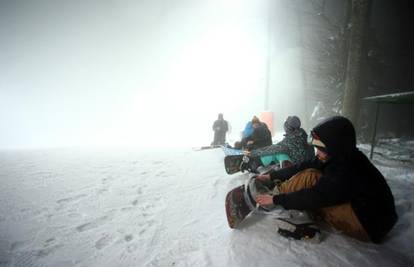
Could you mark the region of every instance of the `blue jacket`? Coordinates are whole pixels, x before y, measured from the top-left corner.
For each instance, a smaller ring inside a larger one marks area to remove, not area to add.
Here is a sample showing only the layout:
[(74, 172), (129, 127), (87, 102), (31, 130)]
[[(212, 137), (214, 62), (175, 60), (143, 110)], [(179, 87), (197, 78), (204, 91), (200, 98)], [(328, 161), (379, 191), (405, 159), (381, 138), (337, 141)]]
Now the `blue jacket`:
[(254, 128), (253, 129), (252, 123), (250, 120), (246, 125), (243, 131), (242, 138), (246, 138), (251, 136), (253, 132)]

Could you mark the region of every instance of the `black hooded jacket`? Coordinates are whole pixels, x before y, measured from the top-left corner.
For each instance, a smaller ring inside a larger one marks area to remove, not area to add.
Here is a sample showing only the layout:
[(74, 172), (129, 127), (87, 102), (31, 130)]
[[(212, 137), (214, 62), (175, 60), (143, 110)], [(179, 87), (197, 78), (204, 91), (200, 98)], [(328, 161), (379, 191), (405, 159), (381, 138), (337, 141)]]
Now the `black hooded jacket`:
[(274, 196), (274, 203), (282, 206), (287, 209), (308, 210), (314, 210), (325, 207), (350, 203), (359, 220), (373, 242), (378, 243), (392, 228), (398, 218), (395, 209), (393, 195), (383, 176), (361, 151), (357, 150), (355, 131), (350, 121), (344, 117), (336, 116), (324, 121), (316, 126), (313, 130), (325, 145), (330, 159), (324, 164), (316, 158), (291, 167), (272, 172), (270, 178), (285, 180), (302, 170), (310, 168), (322, 170), (322, 176), (314, 187), (293, 192)]

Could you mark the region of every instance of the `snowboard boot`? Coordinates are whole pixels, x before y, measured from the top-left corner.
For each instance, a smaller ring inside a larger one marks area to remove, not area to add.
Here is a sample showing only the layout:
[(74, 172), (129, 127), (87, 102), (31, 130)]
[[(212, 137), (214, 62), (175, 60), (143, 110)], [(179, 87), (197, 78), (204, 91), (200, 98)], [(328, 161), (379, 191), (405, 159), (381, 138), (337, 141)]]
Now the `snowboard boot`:
[(313, 243), (320, 243), (321, 239), (321, 232), (320, 230), (309, 217), (306, 213), (302, 212), (296, 211), (296, 215), (294, 211), (290, 211), (290, 216), (283, 218), (276, 218), (276, 224), (278, 229), (278, 233), (283, 236), (287, 238), (292, 238), (296, 240), (302, 240), (307, 241)]

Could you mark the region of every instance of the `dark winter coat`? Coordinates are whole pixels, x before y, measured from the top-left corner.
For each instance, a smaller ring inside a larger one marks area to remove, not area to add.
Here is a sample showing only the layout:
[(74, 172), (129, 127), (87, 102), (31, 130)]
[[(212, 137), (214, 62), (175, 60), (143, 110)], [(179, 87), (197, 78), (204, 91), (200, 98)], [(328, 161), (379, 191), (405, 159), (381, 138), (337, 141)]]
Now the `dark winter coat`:
[(260, 126), (259, 126), (253, 130), (251, 136), (247, 138), (247, 141), (251, 141), (255, 142), (251, 145), (248, 145), (248, 150), (251, 150), (268, 146), (272, 144), (272, 138), (271, 133), (266, 124), (262, 122), (261, 121)]
[(222, 119), (219, 119), (214, 122), (212, 127), (214, 132), (214, 139), (212, 145), (220, 145), (225, 143), (226, 135), (227, 130), (228, 132), (228, 124), (226, 120)]
[(326, 146), (327, 151), (331, 158), (325, 163), (320, 162), (317, 158), (294, 166), (271, 173), (271, 178), (285, 180), (302, 170), (310, 168), (314, 168), (322, 171), (322, 176), (314, 187), (293, 192), (274, 196), (274, 203), (279, 204), (287, 209), (310, 210), (316, 210), (320, 208), (348, 203), (350, 203), (356, 215), (373, 242), (378, 243), (391, 229), (398, 219), (395, 209), (393, 195), (383, 176), (379, 171), (368, 159), (365, 155), (356, 148), (356, 140), (354, 128), (347, 118), (337, 116), (329, 119), (316, 126), (313, 130)]
[(214, 122), (213, 127), (212, 127), (215, 132), (222, 132), (226, 133), (228, 130), (228, 124), (226, 120), (222, 119), (219, 119)]

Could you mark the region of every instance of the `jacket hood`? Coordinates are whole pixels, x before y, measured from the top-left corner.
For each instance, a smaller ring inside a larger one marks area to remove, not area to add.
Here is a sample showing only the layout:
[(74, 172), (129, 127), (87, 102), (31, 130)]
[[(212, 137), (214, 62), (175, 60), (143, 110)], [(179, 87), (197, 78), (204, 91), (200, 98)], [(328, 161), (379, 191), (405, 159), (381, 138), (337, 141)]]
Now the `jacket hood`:
[(335, 116), (324, 120), (313, 128), (312, 132), (317, 135), (324, 144), (325, 144), (327, 152), (332, 156), (344, 156), (348, 155), (356, 150), (356, 137), (355, 130), (351, 122), (347, 118), (340, 116)]

